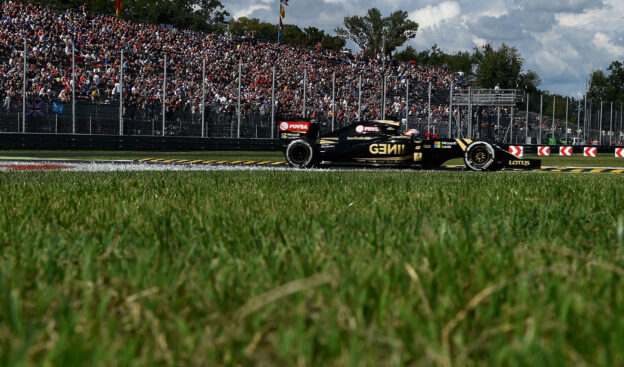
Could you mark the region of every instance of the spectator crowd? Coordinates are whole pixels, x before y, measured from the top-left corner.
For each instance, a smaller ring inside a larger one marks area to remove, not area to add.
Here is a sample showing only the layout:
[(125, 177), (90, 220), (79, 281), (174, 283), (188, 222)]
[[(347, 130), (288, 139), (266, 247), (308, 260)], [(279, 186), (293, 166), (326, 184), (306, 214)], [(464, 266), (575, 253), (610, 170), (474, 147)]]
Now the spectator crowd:
[[(194, 117), (200, 115), (202, 96), (202, 65), (206, 62), (206, 106), (222, 114), (235, 115), (238, 107), (238, 68), (242, 65), (241, 96), (242, 114), (254, 111), (269, 115), (271, 108), (273, 66), (276, 73), (275, 107), (278, 113), (302, 116), (304, 70), (307, 70), (306, 101), (307, 117), (320, 117), (353, 120), (361, 113), (363, 118), (381, 118), (381, 96), (383, 76), (387, 77), (386, 115), (405, 117), (405, 96), (408, 79), (410, 84), (409, 116), (423, 118), (427, 110), (428, 83), (432, 83), (433, 89), (447, 89), (456, 76), (446, 68), (434, 68), (382, 59), (379, 55), (352, 55), (259, 41), (251, 37), (237, 38), (230, 35), (198, 33), (165, 25), (138, 24), (111, 16), (94, 14), (82, 9), (59, 10), (39, 5), (14, 1), (3, 1), (0, 17), (0, 98), (7, 107), (21, 103), (22, 92), (24, 40), (27, 45), (27, 99), (67, 101), (72, 99), (72, 44), (75, 49), (75, 91), (77, 101), (111, 104), (117, 102), (122, 88), (128, 111), (160, 111), (164, 98), (168, 111), (191, 111)], [(432, 105), (434, 119), (448, 112), (447, 105)], [(165, 55), (167, 60), (167, 90), (163, 91)], [(335, 106), (332, 105), (332, 81), (335, 72)], [(360, 76), (361, 80), (361, 111), (358, 110)], [(120, 67), (124, 69), (124, 80), (120, 84)], [(122, 50), (124, 55), (123, 65), (120, 65)]]

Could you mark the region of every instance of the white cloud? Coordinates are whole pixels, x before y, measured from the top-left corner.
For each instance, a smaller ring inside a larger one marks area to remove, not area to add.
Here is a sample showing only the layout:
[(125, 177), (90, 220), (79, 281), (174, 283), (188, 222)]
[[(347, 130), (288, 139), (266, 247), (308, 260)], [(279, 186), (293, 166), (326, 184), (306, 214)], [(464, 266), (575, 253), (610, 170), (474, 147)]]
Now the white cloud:
[(624, 47), (614, 44), (611, 40), (606, 34), (598, 32), (595, 35), (592, 41), (592, 43), (595, 47), (604, 51), (608, 53), (612, 57), (620, 57), (624, 56)]
[[(543, 81), (542, 88), (559, 93), (575, 94), (585, 89), (585, 79), (594, 68), (606, 68), (614, 60), (624, 58), (624, 29), (621, 18), (624, 13), (624, 0), (491, 0), (485, 3), (481, 0), (335, 0), (291, 0), (287, 12), (286, 22), (302, 27), (315, 26), (331, 34), (337, 26), (341, 26), (345, 16), (364, 15), (369, 8), (377, 7), (385, 17), (395, 10), (405, 10), (420, 26), (417, 37), (408, 43), (419, 50), (428, 49), (435, 43), (446, 52), (466, 51), (489, 42), (498, 47), (502, 42), (516, 47), (525, 59), (525, 68), (537, 71)], [(221, 0), (234, 16), (256, 17), (274, 24), (277, 20), (277, 0)], [(353, 43), (349, 43), (348, 47), (357, 49)]]
[(421, 9), (409, 13), (409, 17), (420, 25), (420, 29), (435, 27), (441, 23), (452, 19), (458, 16), (461, 10), (459, 4), (454, 1), (448, 1), (435, 5), (429, 5)]

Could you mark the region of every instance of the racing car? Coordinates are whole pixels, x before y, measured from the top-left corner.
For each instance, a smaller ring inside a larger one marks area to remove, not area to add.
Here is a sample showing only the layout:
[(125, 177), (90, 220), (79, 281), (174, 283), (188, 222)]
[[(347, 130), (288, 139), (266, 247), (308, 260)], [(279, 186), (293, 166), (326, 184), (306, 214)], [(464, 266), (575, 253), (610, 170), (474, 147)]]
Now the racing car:
[(400, 122), (387, 120), (373, 120), (364, 122), (358, 122), (326, 134), (320, 135), (318, 124), (311, 121), (279, 121), (279, 136), (282, 149), (289, 164), (294, 167), (305, 168), (328, 166), (358, 166), (436, 169), (450, 159), (463, 158), (467, 168), (476, 171), (493, 171), (505, 168), (524, 169), (541, 169), (541, 161), (532, 159), (520, 159), (510, 153), (502, 146), (493, 142), (482, 140), (474, 141), (470, 139), (445, 139), (429, 135), (422, 137), (401, 131)]

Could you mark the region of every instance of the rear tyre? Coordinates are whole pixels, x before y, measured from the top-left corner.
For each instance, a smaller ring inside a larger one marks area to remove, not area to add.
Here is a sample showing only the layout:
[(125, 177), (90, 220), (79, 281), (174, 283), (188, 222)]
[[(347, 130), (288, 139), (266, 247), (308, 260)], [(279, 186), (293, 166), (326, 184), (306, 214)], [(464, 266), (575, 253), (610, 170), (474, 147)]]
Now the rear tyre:
[(495, 160), (495, 151), (491, 144), (486, 142), (480, 141), (473, 143), (467, 147), (464, 158), (466, 166), (470, 169), (474, 171), (485, 171), (489, 169), (493, 169)]
[(314, 166), (316, 159), (316, 155), (317, 155), (313, 146), (309, 141), (301, 139), (292, 141), (287, 147), (286, 152), (286, 159), (290, 165), (294, 167), (301, 168), (310, 168)]

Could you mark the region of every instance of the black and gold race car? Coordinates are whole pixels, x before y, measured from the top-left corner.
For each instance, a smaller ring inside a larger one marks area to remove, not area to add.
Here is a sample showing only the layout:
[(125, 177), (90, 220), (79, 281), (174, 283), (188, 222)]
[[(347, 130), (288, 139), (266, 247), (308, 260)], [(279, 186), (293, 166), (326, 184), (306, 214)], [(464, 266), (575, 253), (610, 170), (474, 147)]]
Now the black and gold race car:
[(468, 139), (446, 139), (435, 136), (420, 137), (401, 130), (399, 121), (376, 120), (353, 124), (328, 134), (319, 135), (318, 124), (308, 121), (281, 121), (279, 125), (279, 136), (286, 159), (292, 167), (307, 168), (318, 166), (354, 166), (414, 168), (435, 169), (450, 159), (463, 158), (467, 168), (476, 171), (493, 171), (505, 168), (526, 169), (541, 169), (541, 160), (520, 159), (511, 154), (501, 145), (487, 141), (475, 141)]

